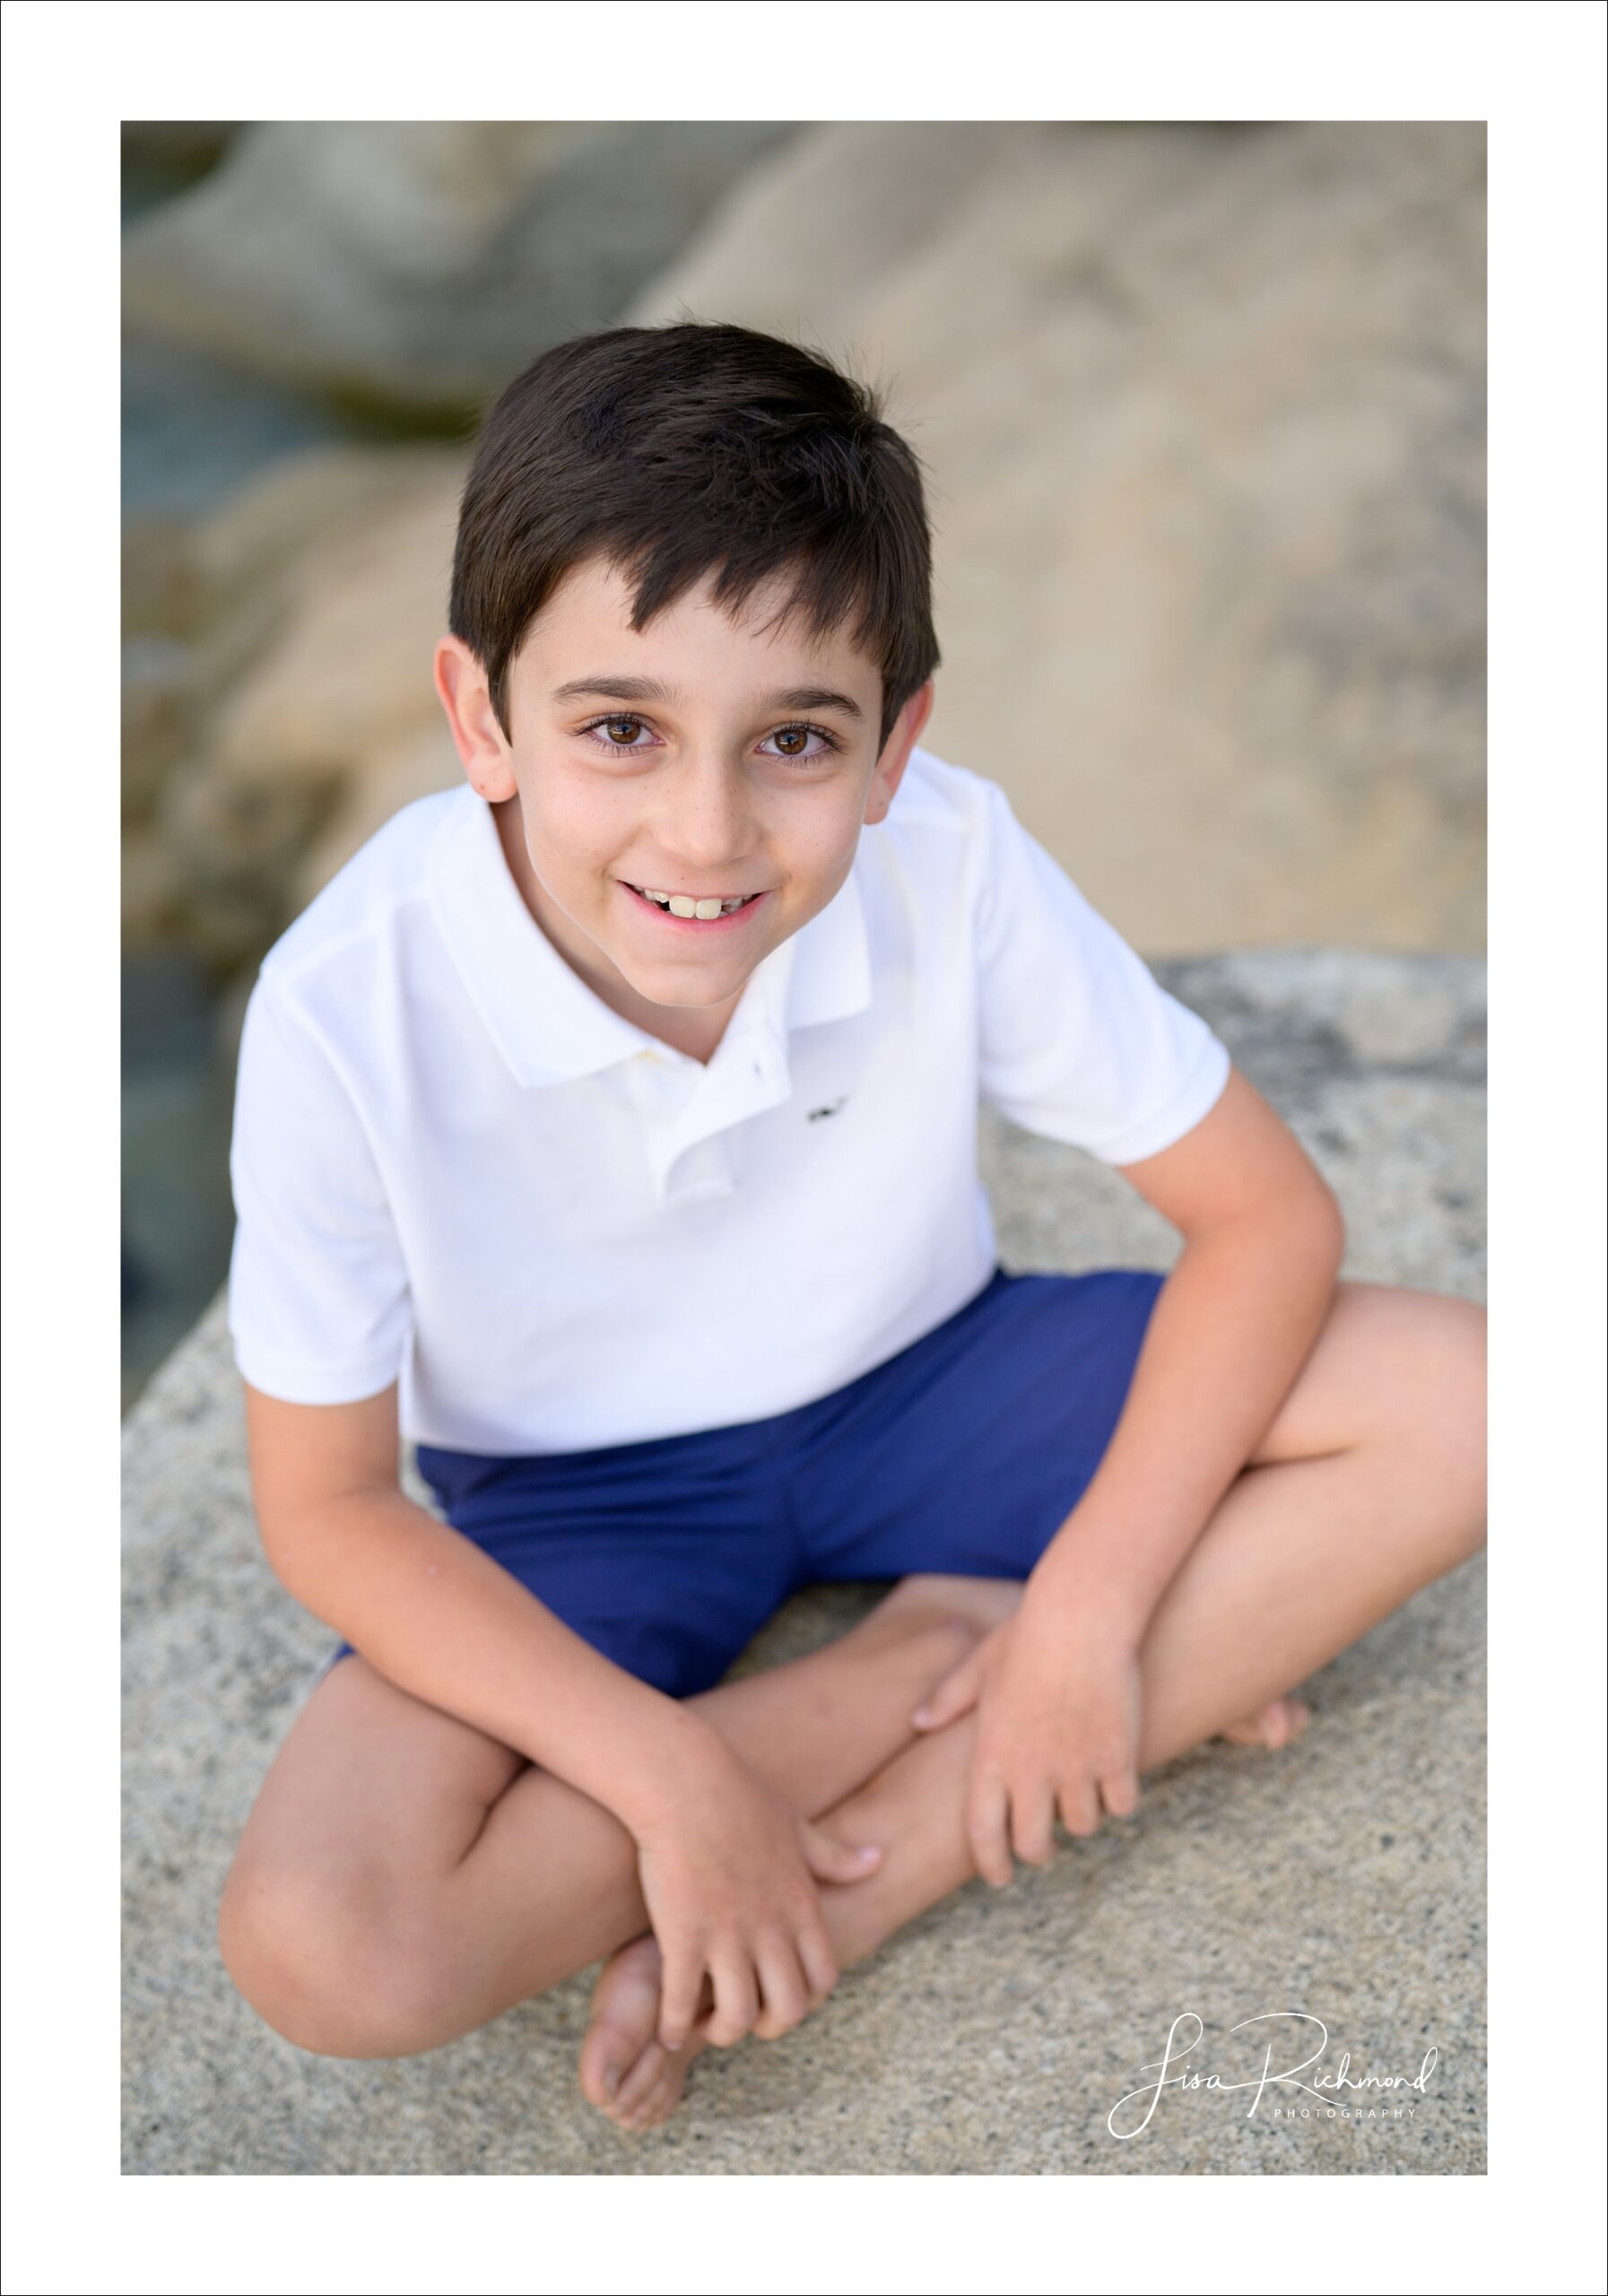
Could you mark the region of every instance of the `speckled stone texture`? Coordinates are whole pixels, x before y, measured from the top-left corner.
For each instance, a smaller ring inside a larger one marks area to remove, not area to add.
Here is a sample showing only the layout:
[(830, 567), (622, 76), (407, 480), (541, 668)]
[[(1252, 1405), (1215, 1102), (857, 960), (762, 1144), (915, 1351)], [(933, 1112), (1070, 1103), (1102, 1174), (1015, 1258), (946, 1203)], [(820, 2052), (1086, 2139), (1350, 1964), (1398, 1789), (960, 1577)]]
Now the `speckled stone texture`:
[[(1299, 1744), (1276, 1755), (1214, 1743), (1151, 1774), (1133, 1827), (1073, 1845), (998, 1895), (976, 1880), (846, 1973), (822, 2009), (782, 2040), (705, 2054), (672, 2123), (641, 2138), (622, 2135), (583, 2102), (573, 2078), (593, 1970), (423, 2059), (356, 2063), (303, 2056), (265, 2028), (232, 1990), (215, 1949), (214, 1909), (233, 1845), (261, 1779), (335, 1638), (282, 1592), (260, 1555), (249, 1501), (239, 1402), (220, 1300), (154, 1379), (126, 1425), (126, 2170), (138, 2174), (1177, 2173), (1479, 2174), (1485, 2170), (1483, 1559), (1426, 1590), (1303, 1686), (1315, 1720)], [(1347, 1274), (1483, 1297), (1483, 968), (1478, 960), (1266, 948), (1155, 965), (1158, 976), (1220, 1029), (1243, 1070), (1290, 1120), (1334, 1185), (1349, 1217)], [(1168, 1263), (1173, 1232), (1093, 1160), (998, 1125), (986, 1111), (980, 1142), (1008, 1267)], [(1141, 2134), (1117, 2141), (1107, 2117), (1160, 2055), (1173, 2020), (1194, 2013), (1206, 2031), (1191, 2063), (1229, 2082), (1256, 2074), (1265, 2027), (1232, 2034), (1239, 2021), (1295, 2009), (1325, 2022), (1328, 2069), (1407, 2076), (1439, 2052), (1410, 2116), (1369, 2121), (1273, 2118), (1277, 2092), (1169, 2092)], [(776, 1664), (842, 1631), (882, 1590), (866, 1585), (798, 1597), (745, 1652), (735, 1673)]]

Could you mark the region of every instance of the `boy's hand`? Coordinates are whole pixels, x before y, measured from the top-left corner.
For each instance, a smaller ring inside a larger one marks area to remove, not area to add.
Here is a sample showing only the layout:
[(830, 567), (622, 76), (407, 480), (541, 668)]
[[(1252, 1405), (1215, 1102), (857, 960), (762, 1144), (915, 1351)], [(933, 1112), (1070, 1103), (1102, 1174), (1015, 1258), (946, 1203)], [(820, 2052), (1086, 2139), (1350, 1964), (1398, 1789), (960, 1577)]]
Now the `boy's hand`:
[(917, 1728), (936, 1730), (976, 1705), (978, 1719), (967, 1795), (967, 1831), (978, 1871), (995, 1887), (1013, 1880), (1012, 1850), (1027, 1863), (1043, 1866), (1052, 1860), (1056, 1812), (1072, 1835), (1093, 1834), (1106, 1815), (1130, 1815), (1139, 1798), (1137, 1761), (1142, 1709), (1140, 1668), (1133, 1642), (1097, 1619), (1028, 1588), (1013, 1615), (985, 1638), (911, 1717)]
[(838, 1972), (814, 1882), (853, 1883), (877, 1870), (880, 1846), (851, 1847), (791, 1809), (720, 1739), (712, 1740), (652, 1818), (635, 1826), (641, 1890), (663, 1961), (658, 2039), (669, 2051), (681, 2048), (697, 2021), (700, 1989), (707, 1970), (716, 1996), (706, 2031), (714, 2046), (729, 2046), (752, 2030), (775, 2039), (802, 2020), (836, 1985)]

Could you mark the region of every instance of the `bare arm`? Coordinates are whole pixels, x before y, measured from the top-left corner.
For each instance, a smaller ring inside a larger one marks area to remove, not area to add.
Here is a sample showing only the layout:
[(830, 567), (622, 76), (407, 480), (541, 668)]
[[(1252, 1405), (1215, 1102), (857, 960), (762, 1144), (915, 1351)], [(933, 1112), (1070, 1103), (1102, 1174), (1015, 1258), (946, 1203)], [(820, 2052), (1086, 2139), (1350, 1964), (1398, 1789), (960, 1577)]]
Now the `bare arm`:
[(338, 1406), (290, 1404), (247, 1386), (247, 1427), (253, 1490), (265, 1554), (278, 1579), (299, 1602), (350, 1641), (379, 1673), (414, 1696), (475, 1726), (587, 1793), (637, 1832), (693, 1756), (719, 1752), (722, 1742), (695, 1711), (626, 1672), (593, 1648), (473, 1542), (408, 1500), (397, 1482), (397, 1389)]
[(1126, 1816), (1137, 1806), (1141, 1719), (1140, 1644), (1161, 1596), (1292, 1386), (1330, 1309), (1344, 1243), (1340, 1208), (1294, 1135), (1237, 1071), (1214, 1107), (1185, 1137), (1151, 1158), (1117, 1169), (1184, 1236), (1184, 1247), (1158, 1296), (1117, 1426), (1085, 1492), (1038, 1560), (1014, 1615), (982, 1643), (914, 1717), (919, 1727), (943, 1726), (975, 1701), (980, 1709), (968, 1780), (967, 1830), (978, 1872), (997, 1886), (1012, 1880), (1012, 1852), (1038, 1863), (1047, 1857), (1056, 1808), (1071, 1833), (1092, 1832), (1105, 1812)]
[(706, 1971), (716, 1998), (715, 2038), (727, 2044), (752, 2029), (761, 2012), (797, 1996), (822, 1999), (838, 1976), (814, 1883), (858, 1879), (880, 1853), (854, 1850), (779, 1801), (700, 1713), (604, 1658), (470, 1540), (411, 1501), (398, 1485), (396, 1388), (351, 1405), (306, 1405), (274, 1399), (245, 1385), (252, 1483), (265, 1552), (282, 1585), (395, 1685), (518, 1750), (612, 1812), (636, 1840), (642, 1893), (665, 1959), (658, 2038), (674, 2049), (691, 2031)]
[(1181, 1231), (1185, 1245), (1158, 1298), (1123, 1412), (1098, 1472), (1030, 1577), (1034, 1592), (1064, 1599), (1137, 1641), (1182, 1561), (1274, 1415), (1308, 1356), (1331, 1305), (1344, 1246), (1343, 1223), (1335, 1200), (1294, 1135), (1240, 1073), (1234, 1070), (1216, 1107), (1180, 1143), (1123, 1170), (1123, 1178)]

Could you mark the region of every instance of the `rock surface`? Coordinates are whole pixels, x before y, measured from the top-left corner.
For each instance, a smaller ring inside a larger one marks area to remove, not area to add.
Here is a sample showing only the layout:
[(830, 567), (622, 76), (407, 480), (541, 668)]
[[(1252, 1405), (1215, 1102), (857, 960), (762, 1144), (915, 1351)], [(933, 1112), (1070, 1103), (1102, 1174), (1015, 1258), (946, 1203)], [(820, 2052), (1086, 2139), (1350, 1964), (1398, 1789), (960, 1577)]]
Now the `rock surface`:
[[(757, 150), (681, 254), (624, 309), (598, 303), (597, 322), (723, 317), (805, 337), (894, 389), (889, 409), (929, 465), (942, 665), (928, 745), (1005, 786), (1021, 818), (1134, 944), (1157, 952), (1312, 939), (1405, 950), (1483, 947), (1483, 131), (1477, 123), (1299, 123), (1247, 127), (849, 122), (812, 126)], [(167, 638), (187, 613), (181, 650), (135, 651), (128, 695), (131, 944), (185, 938), (219, 966), (244, 965), (400, 803), (460, 773), (430, 682), (465, 456), (456, 449), (368, 446), (288, 455), (196, 527), (137, 526), (126, 554), (130, 639)], [(204, 244), (239, 245), (242, 282), (324, 203), (336, 221), (325, 262), (276, 289), (349, 312), (342, 266), (389, 262), (389, 126), (252, 130), (200, 189), (137, 228), (129, 254), (135, 313), (151, 251), (196, 229), (198, 203), (234, 202)], [(448, 209), (395, 256), (443, 292), (479, 279), (480, 200), (536, 217), (553, 263), (578, 259), (552, 200), (606, 151), (587, 128), (561, 148), (515, 143), (482, 185), (443, 144), (431, 163)], [(491, 297), (501, 379), (548, 340), (518, 298)], [(318, 320), (269, 300), (243, 317), (299, 358), (319, 344)], [(288, 207), (253, 193), (254, 170), (286, 169), (309, 135), (317, 163)]]
[(667, 260), (752, 155), (792, 132), (789, 123), (531, 121), (268, 121), (245, 128), (205, 181), (133, 226), (124, 246), (124, 317), (132, 334), (223, 358), (253, 374), (376, 404), (428, 413), (471, 405), (497, 390), (547, 343), (614, 322), (622, 303)]
[(1480, 123), (1100, 124), (968, 121), (818, 124), (767, 156), (623, 317), (637, 323), (715, 317), (801, 336), (892, 387), (891, 414), (926, 460), (931, 482), (941, 671), (930, 746), (1003, 782), (1028, 825), (1141, 947), (1160, 952), (1310, 938), (1406, 949), (1482, 948), (1484, 131)]
[[(1049, 2173), (1479, 2174), (1484, 2171), (1483, 1561), (1472, 1563), (1418, 1596), (1305, 1685), (1316, 1718), (1299, 1745), (1276, 1757), (1215, 1743), (1152, 1774), (1132, 1833), (1070, 1846), (1001, 1896), (975, 1881), (849, 1970), (821, 2010), (782, 2041), (707, 2055), (667, 2128), (631, 2141), (591, 2111), (573, 2083), (593, 1971), (423, 2059), (366, 2064), (303, 2057), (263, 2026), (230, 1988), (214, 1945), (216, 1897), (251, 1799), (335, 1638), (285, 1596), (265, 1566), (252, 1521), (239, 1402), (220, 1299), (149, 1387), (125, 1426), (126, 1770), (125, 2171), (138, 2174)], [(1347, 1274), (1483, 1297), (1483, 970), (1479, 962), (1294, 947), (1155, 965), (1160, 978), (1218, 1026), (1244, 1071), (1291, 1122), (1335, 1187), (1349, 1217)], [(1321, 2018), (1358, 2073), (1414, 2074), (1431, 2046), (1439, 2060), (1412, 2118), (1367, 2125), (1247, 2117), (1243, 2095), (1173, 2094), (1139, 2138), (1115, 2142), (1105, 2121), (1186, 2011), (1204, 2020), (1214, 2066), (1245, 2078), (1235, 2022), (1291, 2006)], [(1114, 1173), (987, 1116), (979, 1135), (1005, 1265), (1167, 1265), (1176, 1239)], [(813, 1590), (794, 1600), (738, 1660), (737, 1674), (780, 1662), (839, 1633), (881, 1591), (870, 1586)]]
[(443, 628), (462, 457), (454, 448), (327, 446), (275, 465), (203, 521), (136, 523), (125, 544), (124, 946), (139, 951), (177, 940), (223, 971), (250, 963), (368, 835), (413, 796), (448, 785), (459, 770), (431, 682), (431, 654)]

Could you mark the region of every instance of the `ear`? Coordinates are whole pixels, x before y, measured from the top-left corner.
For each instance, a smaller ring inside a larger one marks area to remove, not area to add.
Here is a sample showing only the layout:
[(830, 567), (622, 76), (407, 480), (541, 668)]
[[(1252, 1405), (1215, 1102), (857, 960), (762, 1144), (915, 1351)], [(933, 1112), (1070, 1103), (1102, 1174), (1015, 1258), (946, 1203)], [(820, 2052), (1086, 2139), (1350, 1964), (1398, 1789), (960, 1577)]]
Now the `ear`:
[(471, 784), (491, 803), (499, 803), (517, 794), (509, 749), (493, 708), (484, 669), (477, 658), (460, 639), (448, 634), (439, 640), (433, 661), (433, 684), (446, 713), (456, 751)]
[(863, 819), (867, 825), (881, 822), (889, 810), (909, 756), (931, 713), (935, 697), (934, 681), (930, 677), (909, 699), (897, 718), (874, 771)]

